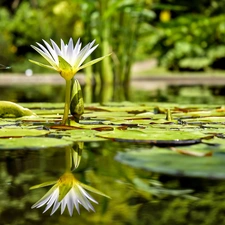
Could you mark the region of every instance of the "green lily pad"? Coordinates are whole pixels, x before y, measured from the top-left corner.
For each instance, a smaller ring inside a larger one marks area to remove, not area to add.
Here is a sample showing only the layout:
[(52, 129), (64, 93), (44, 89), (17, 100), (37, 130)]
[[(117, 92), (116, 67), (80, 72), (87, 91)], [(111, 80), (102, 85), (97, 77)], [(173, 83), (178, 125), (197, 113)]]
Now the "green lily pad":
[(69, 130), (67, 131), (62, 131), (54, 133), (54, 135), (59, 136), (63, 136), (63, 139), (73, 141), (80, 141), (84, 142), (91, 141), (103, 141), (107, 140), (104, 138), (98, 137), (94, 134), (98, 133), (97, 131), (93, 130)]
[(117, 154), (116, 159), (121, 162), (136, 168), (141, 168), (149, 171), (178, 176), (182, 176), (201, 177), (217, 179), (225, 179), (225, 154), (219, 154), (215, 153), (212, 157), (197, 157), (182, 155), (172, 151), (161, 149), (154, 149), (152, 150), (145, 150), (125, 152), (121, 152)]
[(12, 120), (14, 121), (3, 120), (5, 119), (0, 119), (0, 128), (2, 126), (15, 125), (16, 125), (16, 121)]
[(59, 108), (63, 109), (64, 105), (64, 103), (54, 103), (44, 102), (38, 103), (40, 102), (35, 102), (33, 103), (22, 103), (19, 105), (23, 105), (21, 106), (26, 107), (32, 109), (43, 109), (41, 110), (50, 109), (61, 109)]
[(36, 150), (52, 148), (64, 148), (68, 146), (72, 146), (73, 144), (73, 142), (67, 140), (52, 138), (48, 138), (38, 137), (32, 138), (26, 137), (24, 138), (16, 138), (4, 139), (0, 139), (0, 149), (7, 150), (19, 150), (23, 149), (28, 150)]
[(16, 137), (33, 136), (43, 136), (49, 133), (49, 131), (44, 130), (28, 129), (18, 128), (20, 127), (16, 128), (4, 128), (0, 129), (0, 138), (12, 137)]
[(122, 141), (129, 142), (127, 141), (136, 142), (140, 142), (153, 144), (158, 145), (183, 145), (200, 143), (202, 138), (206, 137), (207, 136), (200, 132), (190, 132), (175, 130), (175, 131), (159, 129), (144, 129), (142, 130), (138, 129), (122, 130), (114, 129), (113, 131), (105, 132), (100, 132), (96, 134), (96, 136), (105, 138), (110, 139), (116, 141)]
[(216, 117), (212, 116), (210, 117), (205, 117), (194, 119), (193, 118), (189, 119), (182, 119), (182, 121), (184, 121), (189, 124), (194, 123), (201, 123), (208, 124), (213, 123), (211, 124), (215, 123), (220, 124), (218, 123), (223, 124), (225, 124), (225, 119), (224, 115), (223, 117)]

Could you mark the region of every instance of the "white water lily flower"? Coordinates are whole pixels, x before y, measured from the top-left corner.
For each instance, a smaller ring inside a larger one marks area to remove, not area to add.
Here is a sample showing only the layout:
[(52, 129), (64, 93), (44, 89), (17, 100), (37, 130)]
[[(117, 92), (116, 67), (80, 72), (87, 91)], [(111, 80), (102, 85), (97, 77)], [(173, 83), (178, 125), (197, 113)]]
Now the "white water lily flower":
[(47, 205), (43, 213), (47, 211), (48, 209), (52, 207), (51, 215), (55, 213), (57, 209), (61, 207), (61, 215), (67, 206), (70, 216), (73, 216), (74, 206), (80, 215), (80, 210), (79, 205), (82, 205), (86, 210), (91, 211), (89, 210), (95, 211), (93, 206), (92, 206), (91, 202), (98, 203), (86, 190), (88, 190), (101, 195), (109, 198), (108, 196), (97, 190), (76, 180), (74, 176), (71, 172), (68, 172), (63, 175), (60, 178), (57, 182), (48, 182), (38, 185), (32, 187), (31, 189), (33, 189), (55, 184), (43, 197), (32, 206), (32, 208), (38, 208)]
[(81, 48), (82, 44), (79, 38), (75, 45), (74, 46), (73, 40), (71, 37), (68, 43), (69, 44), (65, 44), (63, 40), (61, 38), (61, 48), (59, 48), (57, 44), (52, 40), (50, 39), (52, 46), (49, 44), (44, 40), (43, 41), (45, 45), (46, 46), (44, 46), (39, 43), (36, 44), (40, 47), (38, 47), (31, 45), (34, 49), (48, 61), (50, 65), (43, 64), (35, 61), (31, 60), (30, 61), (40, 66), (49, 68), (58, 71), (62, 77), (66, 80), (71, 80), (77, 72), (78, 71), (99, 61), (103, 59), (108, 55), (98, 58), (87, 63), (83, 65), (82, 64), (87, 58), (98, 46), (98, 45), (93, 46), (95, 41), (95, 40), (87, 44), (85, 47)]

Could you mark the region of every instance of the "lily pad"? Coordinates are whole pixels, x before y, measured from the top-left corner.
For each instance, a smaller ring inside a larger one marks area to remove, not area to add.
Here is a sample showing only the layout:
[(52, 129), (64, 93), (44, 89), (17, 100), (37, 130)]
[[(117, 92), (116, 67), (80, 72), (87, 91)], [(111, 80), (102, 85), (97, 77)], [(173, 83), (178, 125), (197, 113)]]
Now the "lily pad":
[(159, 129), (144, 129), (142, 130), (138, 129), (122, 130), (114, 129), (113, 131), (96, 133), (96, 136), (105, 138), (117, 141), (133, 142), (146, 143), (157, 145), (183, 145), (200, 143), (202, 138), (203, 139), (207, 136), (200, 132), (190, 132), (175, 130), (175, 131)]
[(80, 141), (84, 142), (91, 141), (104, 141), (107, 139), (99, 137), (98, 137), (94, 135), (98, 132), (94, 130), (69, 130), (67, 131), (63, 131), (55, 132), (54, 135), (59, 136), (63, 136), (63, 139), (73, 141)]
[(73, 144), (73, 142), (67, 140), (52, 138), (45, 138), (39, 137), (31, 138), (27, 137), (25, 138), (16, 138), (4, 139), (0, 139), (0, 149), (7, 150), (19, 150), (23, 149), (28, 150), (36, 150), (52, 148), (64, 148), (68, 146), (72, 146)]
[(44, 130), (28, 129), (24, 129), (17, 127), (19, 128), (4, 128), (0, 129), (0, 138), (4, 138), (15, 137), (34, 136), (43, 136), (49, 133), (49, 131)]
[(154, 149), (152, 150), (145, 150), (125, 152), (121, 152), (117, 154), (116, 159), (121, 162), (128, 165), (133, 166), (131, 167), (141, 168), (149, 171), (178, 176), (182, 176), (201, 177), (217, 179), (225, 179), (225, 154), (216, 153), (211, 157), (196, 157), (183, 155), (176, 152), (171, 151), (162, 149)]

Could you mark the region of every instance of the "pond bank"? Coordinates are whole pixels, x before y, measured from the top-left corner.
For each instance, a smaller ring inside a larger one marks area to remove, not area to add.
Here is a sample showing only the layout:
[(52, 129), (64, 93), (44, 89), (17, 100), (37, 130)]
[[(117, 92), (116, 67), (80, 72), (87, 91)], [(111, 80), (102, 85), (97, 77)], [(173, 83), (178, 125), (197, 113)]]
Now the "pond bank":
[[(190, 74), (190, 75), (174, 75), (144, 76), (145, 77), (137, 76), (133, 77), (131, 81), (131, 86), (136, 89), (151, 90), (164, 89), (169, 86), (201, 86), (199, 85), (206, 86), (225, 86), (225, 76), (210, 76), (194, 75)], [(26, 76), (23, 74), (0, 74), (0, 86), (8, 87), (18, 85), (42, 85), (46, 84), (57, 85), (64, 85), (64, 79), (59, 76), (60, 75), (54, 74), (36, 74), (32, 76)], [(85, 76), (82, 74), (77, 74), (76, 77), (80, 82), (82, 86), (85, 84)]]

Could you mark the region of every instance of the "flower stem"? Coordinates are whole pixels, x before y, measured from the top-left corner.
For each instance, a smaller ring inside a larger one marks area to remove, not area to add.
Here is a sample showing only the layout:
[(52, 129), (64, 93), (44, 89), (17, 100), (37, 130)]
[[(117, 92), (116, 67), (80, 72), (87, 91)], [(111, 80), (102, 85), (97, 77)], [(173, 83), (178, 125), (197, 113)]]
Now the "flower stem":
[(69, 110), (70, 106), (70, 102), (71, 98), (70, 100), (71, 90), (71, 80), (66, 80), (66, 88), (65, 99), (64, 112), (63, 116), (62, 125), (65, 125), (68, 119)]
[(65, 151), (66, 149), (65, 160), (66, 158), (65, 167), (65, 171), (67, 172), (71, 172), (72, 162), (71, 147), (69, 146), (70, 147), (66, 147)]

